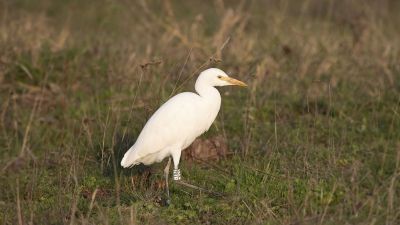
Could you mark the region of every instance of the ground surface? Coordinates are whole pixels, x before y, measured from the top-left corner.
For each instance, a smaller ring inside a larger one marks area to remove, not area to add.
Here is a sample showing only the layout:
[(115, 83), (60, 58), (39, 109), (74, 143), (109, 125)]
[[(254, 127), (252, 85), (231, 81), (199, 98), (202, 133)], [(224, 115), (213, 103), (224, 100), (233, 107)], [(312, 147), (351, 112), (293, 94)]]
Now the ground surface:
[[(400, 222), (400, 31), (399, 1), (303, 1), (150, 1), (49, 1), (16, 0), (0, 2), (0, 222), (6, 224), (165, 224), (169, 223), (248, 224), (395, 224)], [(220, 134), (228, 143), (228, 154), (211, 161), (182, 160), (181, 167), (184, 178), (192, 183), (225, 195), (215, 196), (172, 184), (172, 206), (160, 207), (159, 198), (162, 194), (162, 164), (153, 166), (150, 177), (140, 169), (122, 170), (119, 165), (122, 154), (132, 144), (146, 121), (154, 110), (173, 94), (193, 89), (194, 80), (200, 70), (212, 66), (219, 67), (250, 85), (248, 89), (229, 87), (220, 89), (223, 96), (222, 111), (204, 139)]]

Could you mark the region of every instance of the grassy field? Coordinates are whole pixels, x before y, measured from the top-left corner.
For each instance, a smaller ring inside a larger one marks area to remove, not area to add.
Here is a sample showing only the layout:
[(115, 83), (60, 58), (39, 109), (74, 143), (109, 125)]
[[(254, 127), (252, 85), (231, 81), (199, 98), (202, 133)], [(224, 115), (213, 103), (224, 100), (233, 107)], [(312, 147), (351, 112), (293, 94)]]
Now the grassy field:
[[(400, 2), (395, 0), (374, 1), (370, 0), (240, 1), (175, 1), (45, 0), (35, 1), (21, 0), (0, 2), (0, 224), (400, 224), (400, 61)], [(181, 159), (181, 170), (186, 181), (223, 195), (217, 196), (171, 183), (172, 203), (169, 207), (162, 206), (160, 199), (163, 195), (162, 170), (166, 161), (151, 167), (151, 173), (140, 168), (122, 170), (119, 164), (122, 155), (133, 142), (150, 115), (172, 95), (184, 91), (194, 91), (194, 82), (199, 72), (207, 67), (217, 67), (250, 84), (248, 89), (230, 87), (220, 88), (223, 99), (220, 114), (211, 129), (201, 137), (204, 141), (218, 135), (228, 146), (228, 152), (217, 160)]]

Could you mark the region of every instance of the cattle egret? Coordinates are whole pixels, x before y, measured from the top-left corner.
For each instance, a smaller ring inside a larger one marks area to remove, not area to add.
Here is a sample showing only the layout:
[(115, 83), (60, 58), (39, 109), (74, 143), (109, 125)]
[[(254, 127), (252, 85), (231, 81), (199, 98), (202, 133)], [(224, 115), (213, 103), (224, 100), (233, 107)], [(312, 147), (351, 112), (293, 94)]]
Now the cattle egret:
[(197, 93), (185, 92), (176, 95), (163, 104), (150, 118), (139, 135), (135, 143), (125, 154), (121, 162), (121, 166), (125, 168), (134, 166), (141, 163), (147, 165), (157, 162), (161, 162), (164, 158), (169, 157), (167, 165), (164, 171), (166, 182), (167, 195), (169, 199), (168, 180), (169, 169), (171, 162), (171, 155), (174, 163), (173, 176), (173, 180), (181, 180), (181, 172), (178, 167), (182, 151), (186, 148), (199, 136), (208, 130), (214, 121), (220, 109), (221, 101), (221, 97), (219, 91), (214, 87), (231, 85), (248, 86), (243, 82), (230, 77), (222, 70), (215, 68), (210, 68), (200, 73), (195, 85), (195, 89)]

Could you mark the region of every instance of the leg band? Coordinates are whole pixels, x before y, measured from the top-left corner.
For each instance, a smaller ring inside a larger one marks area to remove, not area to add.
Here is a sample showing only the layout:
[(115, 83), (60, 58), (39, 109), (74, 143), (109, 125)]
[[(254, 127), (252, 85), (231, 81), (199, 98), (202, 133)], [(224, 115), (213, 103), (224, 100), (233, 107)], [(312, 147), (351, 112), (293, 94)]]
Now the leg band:
[(173, 172), (173, 180), (181, 180), (181, 173), (180, 169), (174, 169)]

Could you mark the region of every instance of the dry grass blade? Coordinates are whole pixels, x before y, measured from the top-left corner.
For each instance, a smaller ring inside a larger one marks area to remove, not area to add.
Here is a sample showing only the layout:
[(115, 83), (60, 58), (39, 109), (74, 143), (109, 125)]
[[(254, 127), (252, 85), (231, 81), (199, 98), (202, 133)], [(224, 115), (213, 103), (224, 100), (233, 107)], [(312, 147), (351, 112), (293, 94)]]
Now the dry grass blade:
[(22, 211), (21, 207), (20, 194), (19, 184), (19, 180), (17, 180), (16, 188), (17, 198), (17, 209), (18, 223), (19, 225), (23, 225), (24, 224), (23, 219)]
[(90, 206), (89, 204), (89, 208), (86, 218), (88, 221), (93, 208), (95, 202), (96, 196), (98, 192), (98, 188), (96, 188), (92, 194), (91, 199)]
[[(220, 62), (220, 60), (215, 58), (217, 54), (217, 52), (214, 53), (214, 54), (209, 57), (207, 61), (206, 61), (195, 69), (195, 71), (183, 81), (181, 83), (175, 90), (180, 90), (186, 82), (187, 82), (191, 79), (196, 75), (198, 75), (198, 73), (208, 65), (211, 63)], [(228, 44), (230, 40), (230, 37), (228, 37), (222, 44), (218, 51), (222, 51)]]
[(189, 60), (192, 53), (192, 49), (190, 49), (188, 54), (183, 65), (182, 66), (179, 73), (178, 78), (171, 93), (169, 97), (170, 97), (175, 94), (175, 93), (178, 83), (179, 82), (182, 75), (184, 69)]

